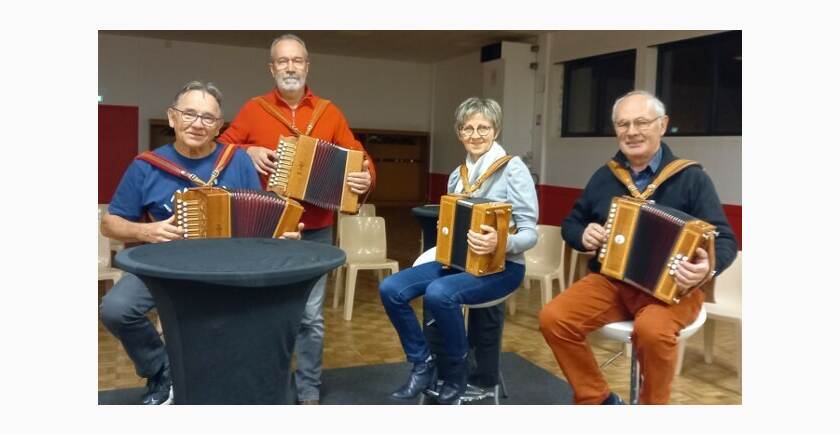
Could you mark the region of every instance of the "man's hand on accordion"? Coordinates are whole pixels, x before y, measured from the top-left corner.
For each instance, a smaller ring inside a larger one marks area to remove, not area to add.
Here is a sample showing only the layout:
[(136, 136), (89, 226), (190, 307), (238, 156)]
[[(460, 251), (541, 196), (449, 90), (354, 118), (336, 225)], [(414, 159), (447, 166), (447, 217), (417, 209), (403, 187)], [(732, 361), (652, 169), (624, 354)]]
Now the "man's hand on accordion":
[(696, 287), (708, 276), (710, 269), (709, 255), (706, 250), (698, 247), (695, 252), (694, 258), (690, 261), (684, 261), (679, 264), (674, 275), (674, 279), (681, 294), (685, 294), (688, 291)]
[(157, 243), (181, 239), (183, 238), (184, 230), (174, 225), (173, 224), (175, 218), (175, 214), (168, 219), (151, 223), (139, 224), (141, 225), (138, 239), (144, 242), (151, 243)]
[(280, 238), (283, 239), (290, 239), (299, 240), (301, 239), (301, 235), (304, 228), (304, 224), (302, 223), (298, 223), (298, 227), (296, 232), (284, 232)]
[(594, 222), (589, 224), (585, 229), (582, 236), (582, 243), (585, 249), (589, 252), (599, 249), (603, 244), (607, 242), (607, 236), (606, 229), (602, 226)]
[(369, 162), (366, 158), (363, 162), (363, 172), (349, 172), (347, 178), (347, 184), (352, 192), (358, 195), (363, 195), (370, 189), (371, 181), (371, 176), (369, 170)]
[(277, 159), (278, 159), (276, 153), (272, 150), (259, 146), (249, 146), (246, 150), (247, 154), (251, 157), (253, 163), (258, 173), (262, 175), (269, 175), (274, 173)]
[(486, 225), (481, 225), (481, 229), (486, 232), (484, 234), (478, 233), (471, 230), (468, 233), (468, 246), (477, 254), (482, 255), (494, 252), (498, 242), (497, 233), (494, 227)]

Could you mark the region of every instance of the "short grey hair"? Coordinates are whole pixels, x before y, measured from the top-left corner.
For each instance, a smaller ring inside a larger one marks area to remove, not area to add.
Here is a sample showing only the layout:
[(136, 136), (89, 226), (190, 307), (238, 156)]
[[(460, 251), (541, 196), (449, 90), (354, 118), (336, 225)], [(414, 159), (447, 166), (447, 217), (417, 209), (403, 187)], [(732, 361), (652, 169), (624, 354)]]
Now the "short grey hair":
[(639, 95), (646, 97), (649, 109), (652, 106), (657, 116), (661, 117), (666, 115), (666, 109), (664, 103), (651, 93), (643, 90), (634, 90), (627, 93), (617, 99), (613, 105), (611, 118), (614, 123), (616, 120), (616, 111), (618, 106), (624, 99), (632, 96)]
[(460, 134), (461, 127), (466, 123), (469, 118), (478, 113), (483, 115), (487, 120), (491, 122), (492, 126), (496, 133), (501, 132), (502, 118), (502, 110), (499, 104), (494, 100), (490, 98), (486, 98), (470, 97), (461, 103), (455, 111), (455, 126), (456, 134)]
[(308, 50), (305, 43), (301, 38), (294, 34), (288, 33), (289, 34), (284, 34), (274, 39), (270, 47), (269, 57), (272, 58), (273, 53), (273, 49), (276, 44), (283, 40), (291, 40), (295, 41), (300, 44), (303, 48), (306, 55), (308, 61)]
[(215, 98), (220, 109), (220, 113), (221, 115), (222, 94), (221, 92), (214, 83), (210, 82), (205, 83), (200, 81), (190, 81), (181, 88), (174, 98), (172, 104), (173, 107), (177, 105), (181, 97), (188, 92), (193, 91), (200, 91), (205, 94), (209, 94)]

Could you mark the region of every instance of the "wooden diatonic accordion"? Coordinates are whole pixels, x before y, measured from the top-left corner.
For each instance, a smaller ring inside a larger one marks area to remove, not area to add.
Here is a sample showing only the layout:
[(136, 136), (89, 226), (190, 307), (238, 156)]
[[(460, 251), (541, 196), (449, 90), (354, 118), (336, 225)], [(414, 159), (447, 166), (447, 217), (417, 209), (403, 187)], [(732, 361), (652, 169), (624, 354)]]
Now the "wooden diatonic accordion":
[(241, 189), (228, 190), (215, 187), (196, 187), (177, 191), (173, 202), (175, 206), (176, 225), (185, 230), (184, 238), (190, 239), (244, 237), (263, 237), (278, 238), (285, 232), (296, 232), (298, 223), (304, 208), (294, 200), (278, 197), (276, 193)]
[(692, 259), (697, 247), (703, 247), (710, 255), (710, 261), (714, 262), (714, 243), (716, 227), (673, 208), (630, 197), (614, 197), (610, 207), (609, 217), (606, 223), (608, 242), (601, 247), (598, 257), (601, 264), (601, 273), (628, 283), (669, 304), (678, 303), (680, 295), (673, 276), (679, 263)]
[(275, 171), (268, 181), (267, 190), (272, 191), (281, 196), (286, 196), (307, 202), (323, 208), (349, 213), (356, 213), (358, 206), (358, 195), (352, 192), (345, 182), (349, 172), (361, 172), (364, 156), (364, 152), (343, 148), (331, 143), (303, 135), (298, 137), (281, 137), (276, 152), (279, 157)]
[[(471, 198), (453, 195), (445, 195), (441, 197), (436, 249), (436, 260), (444, 265), (464, 271), (477, 276), (487, 275), (503, 271), (505, 263), (508, 228), (511, 217), (512, 208), (510, 204), (492, 201), (484, 198)], [(469, 230), (482, 233), (481, 224), (493, 227), (497, 230), (497, 244), (495, 252), (482, 255), (477, 254), (470, 250), (467, 241), (467, 235)]]

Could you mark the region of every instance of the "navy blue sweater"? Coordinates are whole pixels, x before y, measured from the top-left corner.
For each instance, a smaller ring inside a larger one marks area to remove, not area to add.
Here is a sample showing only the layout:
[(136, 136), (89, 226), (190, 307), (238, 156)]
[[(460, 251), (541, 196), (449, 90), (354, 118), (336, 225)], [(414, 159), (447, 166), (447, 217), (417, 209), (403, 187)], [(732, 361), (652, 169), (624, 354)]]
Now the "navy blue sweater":
[[(719, 233), (715, 244), (716, 256), (715, 271), (718, 275), (733, 262), (737, 254), (737, 245), (734, 234), (726, 218), (720, 201), (712, 181), (699, 164), (684, 169), (661, 184), (650, 198), (659, 204), (675, 208), (716, 226)], [(562, 234), (565, 241), (579, 251), (586, 251), (581, 242), (584, 229), (590, 222), (605, 225), (612, 197), (629, 195), (627, 188), (620, 182), (605, 164), (596, 171), (575, 203), (573, 209), (562, 223)], [(658, 176), (662, 169), (673, 160), (677, 159), (665, 143), (661, 143), (663, 154), (662, 161), (654, 177)], [(619, 150), (612, 159), (624, 166), (628, 160)], [(600, 263), (594, 257), (589, 263), (589, 269), (596, 272), (600, 271)]]

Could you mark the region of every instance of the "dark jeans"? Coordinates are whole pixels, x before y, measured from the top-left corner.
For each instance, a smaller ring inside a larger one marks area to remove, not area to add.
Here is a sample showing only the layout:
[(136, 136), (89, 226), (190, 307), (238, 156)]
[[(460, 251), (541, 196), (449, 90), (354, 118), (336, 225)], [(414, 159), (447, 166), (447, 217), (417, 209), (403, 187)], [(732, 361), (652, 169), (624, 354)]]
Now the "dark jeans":
[(524, 265), (507, 261), (503, 272), (480, 277), (449, 268), (445, 268), (438, 262), (426, 263), (400, 272), (385, 279), (380, 286), (380, 296), (386, 311), (399, 336), (408, 361), (415, 363), (424, 361), (431, 353), (422, 329), (409, 302), (419, 296), (424, 296), (424, 312), (425, 324), (436, 323), (443, 339), (443, 346), (447, 357), (452, 360), (463, 358), (469, 352), (461, 305), (466, 304), (478, 304), (501, 298), (513, 292), (521, 283), (524, 276)]

